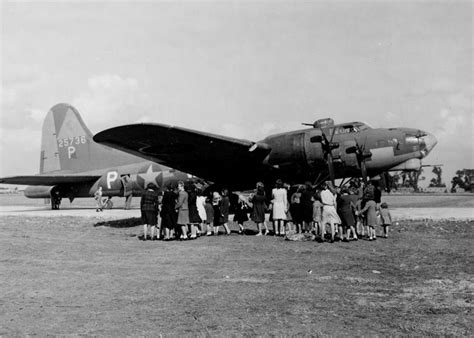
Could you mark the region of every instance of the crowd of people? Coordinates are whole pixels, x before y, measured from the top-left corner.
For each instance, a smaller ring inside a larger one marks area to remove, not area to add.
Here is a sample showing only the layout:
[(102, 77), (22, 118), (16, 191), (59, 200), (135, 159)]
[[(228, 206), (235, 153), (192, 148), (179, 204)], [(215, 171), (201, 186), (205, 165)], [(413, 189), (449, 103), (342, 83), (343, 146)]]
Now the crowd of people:
[[(347, 242), (361, 238), (371, 241), (377, 239), (376, 228), (380, 226), (380, 236), (387, 238), (392, 219), (386, 203), (381, 203), (381, 192), (376, 183), (371, 181), (366, 185), (353, 184), (347, 187), (335, 188), (329, 180), (316, 189), (310, 182), (292, 188), (278, 179), (271, 191), (271, 196), (267, 196), (264, 184), (258, 181), (255, 191), (249, 195), (238, 194), (233, 205), (233, 222), (239, 226), (238, 234), (246, 234), (284, 236), (291, 234), (313, 234), (318, 242), (331, 242), (340, 241)], [(218, 236), (222, 228), (224, 235), (230, 235), (231, 231), (229, 227), (231, 204), (228, 190), (214, 191), (205, 197), (200, 185), (192, 184), (185, 186), (184, 182), (179, 182), (176, 189), (169, 187), (161, 192), (157, 190), (155, 185), (150, 183), (142, 196), (140, 204), (144, 226), (143, 233), (143, 240), (189, 240), (204, 236)], [(251, 220), (256, 226), (257, 232), (244, 228)], [(268, 212), (269, 217), (267, 222), (266, 216)]]

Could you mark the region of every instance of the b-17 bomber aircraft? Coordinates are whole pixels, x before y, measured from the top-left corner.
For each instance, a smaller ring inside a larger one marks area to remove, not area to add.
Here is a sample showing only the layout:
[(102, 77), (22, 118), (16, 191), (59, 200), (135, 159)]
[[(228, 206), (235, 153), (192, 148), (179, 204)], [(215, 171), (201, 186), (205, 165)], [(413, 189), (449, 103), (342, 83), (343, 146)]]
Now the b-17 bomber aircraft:
[(175, 186), (179, 180), (186, 182), (197, 180), (193, 176), (150, 161), (144, 161), (143, 156), (138, 157), (95, 143), (92, 138), (92, 134), (86, 126), (77, 110), (69, 104), (60, 103), (52, 107), (46, 116), (43, 124), (40, 159), (40, 174), (27, 176), (16, 176), (0, 178), (0, 183), (29, 185), (25, 191), (25, 196), (31, 198), (42, 198), (51, 199), (51, 204), (53, 209), (59, 208), (60, 198), (68, 198), (70, 202), (79, 197), (93, 197), (98, 187), (102, 187), (103, 197), (124, 196), (124, 189), (132, 190), (134, 196), (140, 196), (146, 186), (150, 183), (162, 188), (170, 185)]
[(407, 128), (373, 128), (362, 122), (353, 122), (337, 124), (330, 118), (318, 120), (308, 128), (269, 136), (257, 142), (218, 135), (162, 124), (147, 123), (126, 125), (105, 130), (93, 136), (96, 142), (187, 172), (233, 190), (244, 190), (254, 188), (256, 181), (262, 181), (271, 187), (278, 177), (291, 184), (310, 181), (316, 184), (328, 179), (361, 177), (365, 180), (370, 177), (389, 171), (407, 171), (420, 169), (422, 159), (428, 155), (437, 142), (435, 136), (422, 130)]

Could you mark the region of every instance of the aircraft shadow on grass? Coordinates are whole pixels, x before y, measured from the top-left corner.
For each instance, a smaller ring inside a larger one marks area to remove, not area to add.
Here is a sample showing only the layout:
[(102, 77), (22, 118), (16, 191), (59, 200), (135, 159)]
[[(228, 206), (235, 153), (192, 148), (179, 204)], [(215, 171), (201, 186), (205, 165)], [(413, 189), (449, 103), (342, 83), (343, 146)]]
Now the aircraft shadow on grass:
[(136, 218), (130, 218), (115, 220), (111, 220), (98, 222), (94, 224), (94, 227), (99, 227), (101, 226), (115, 228), (130, 228), (138, 226), (143, 224), (143, 221), (138, 217)]

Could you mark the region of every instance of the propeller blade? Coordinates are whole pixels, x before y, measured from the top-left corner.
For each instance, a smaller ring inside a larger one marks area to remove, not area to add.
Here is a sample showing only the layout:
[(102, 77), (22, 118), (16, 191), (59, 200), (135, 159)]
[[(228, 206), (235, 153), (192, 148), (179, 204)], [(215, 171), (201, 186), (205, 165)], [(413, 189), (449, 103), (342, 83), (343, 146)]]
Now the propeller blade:
[(368, 180), (367, 170), (366, 167), (365, 161), (364, 159), (361, 163), (360, 168), (361, 166), (361, 171), (362, 177), (364, 184), (366, 184)]
[(330, 179), (334, 186), (335, 180), (335, 174), (333, 160), (331, 152), (329, 152), (327, 156), (327, 160), (329, 176)]

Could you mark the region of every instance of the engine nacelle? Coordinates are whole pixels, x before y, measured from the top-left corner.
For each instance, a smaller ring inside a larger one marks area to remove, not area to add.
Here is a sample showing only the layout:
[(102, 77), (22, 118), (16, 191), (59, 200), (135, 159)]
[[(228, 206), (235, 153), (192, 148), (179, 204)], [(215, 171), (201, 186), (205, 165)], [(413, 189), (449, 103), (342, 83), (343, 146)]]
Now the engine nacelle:
[(320, 139), (322, 134), (320, 129), (308, 129), (299, 131), (291, 133), (286, 133), (267, 137), (263, 142), (269, 145), (272, 149), (267, 160), (268, 164), (281, 166), (297, 164), (299, 166), (312, 166), (317, 162), (325, 161), (324, 160), (323, 152)]
[(25, 197), (30, 198), (51, 198), (55, 186), (27, 186), (24, 192)]

